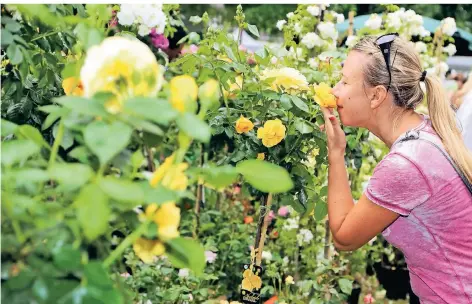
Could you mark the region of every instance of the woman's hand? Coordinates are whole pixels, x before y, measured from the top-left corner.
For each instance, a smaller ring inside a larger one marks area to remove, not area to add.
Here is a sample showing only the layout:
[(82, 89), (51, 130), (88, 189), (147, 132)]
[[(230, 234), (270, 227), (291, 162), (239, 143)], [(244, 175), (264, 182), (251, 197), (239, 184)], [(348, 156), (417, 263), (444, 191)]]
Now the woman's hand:
[(345, 151), (346, 143), (346, 138), (345, 134), (340, 125), (339, 120), (335, 117), (333, 113), (333, 109), (329, 108), (321, 107), (325, 120), (325, 124), (323, 128), (325, 131), (327, 136), (328, 154), (328, 161), (335, 160), (340, 158), (344, 160)]

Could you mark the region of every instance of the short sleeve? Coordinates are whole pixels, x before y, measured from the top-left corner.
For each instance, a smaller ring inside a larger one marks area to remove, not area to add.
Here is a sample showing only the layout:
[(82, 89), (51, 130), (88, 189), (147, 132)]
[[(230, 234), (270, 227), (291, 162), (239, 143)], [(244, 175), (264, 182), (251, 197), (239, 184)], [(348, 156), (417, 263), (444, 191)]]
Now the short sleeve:
[(427, 181), (418, 167), (411, 161), (400, 154), (392, 153), (386, 156), (376, 167), (371, 178), (368, 183), (365, 193), (367, 197), (373, 202), (385, 208), (404, 216), (408, 216), (414, 208), (427, 201), (430, 197), (432, 192)]

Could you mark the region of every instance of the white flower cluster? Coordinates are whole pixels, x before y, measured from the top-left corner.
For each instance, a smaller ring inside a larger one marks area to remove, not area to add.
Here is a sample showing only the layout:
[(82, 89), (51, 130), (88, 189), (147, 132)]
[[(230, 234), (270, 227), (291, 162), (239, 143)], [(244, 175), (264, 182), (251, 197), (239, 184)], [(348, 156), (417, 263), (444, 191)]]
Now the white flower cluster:
[(299, 245), (301, 246), (305, 243), (310, 243), (313, 238), (313, 235), (311, 231), (307, 229), (303, 228), (304, 229), (301, 229), (297, 235), (297, 240)]
[(456, 46), (453, 44), (448, 44), (447, 46), (443, 48), (443, 52), (447, 53), (449, 56), (453, 56), (457, 51)]
[(332, 38), (330, 39), (336, 40), (338, 37), (338, 33), (335, 26), (332, 22), (320, 22), (317, 27), (318, 30), (322, 38), (327, 39)]
[(455, 19), (451, 17), (447, 17), (441, 21), (441, 28), (443, 33), (449, 36), (452, 36), (457, 30)]
[(358, 42), (359, 38), (359, 37), (353, 35), (349, 35), (347, 38), (345, 43), (347, 47), (351, 48)]
[(371, 14), (370, 18), (365, 22), (365, 26), (373, 30), (377, 30), (381, 28), (382, 23), (382, 19), (379, 15), (375, 14)]
[(298, 46), (295, 50), (294, 47), (290, 47), (289, 52), (289, 56), (298, 61), (305, 61), (303, 54), (303, 49), (299, 47)]
[(283, 229), (283, 230), (287, 230), (298, 229), (299, 225), (299, 218), (298, 216), (293, 218), (289, 218), (284, 222)]
[(302, 39), (301, 43), (304, 44), (307, 48), (311, 49), (315, 47), (315, 46), (319, 46), (318, 47), (323, 45), (323, 40), (314, 32), (309, 32), (311, 33), (307, 33)]
[(415, 50), (419, 53), (426, 53), (427, 51), (427, 47), (426, 43), (422, 42), (423, 41), (418, 41), (417, 43), (416, 41), (414, 48), (415, 46)]
[(166, 23), (166, 16), (162, 10), (162, 4), (120, 4), (120, 10), (117, 15), (118, 21), (121, 25), (127, 26), (136, 25), (138, 26), (138, 34), (141, 36), (145, 36), (149, 34), (152, 28), (155, 28), (157, 34), (162, 34), (164, 31)]
[(307, 11), (313, 16), (319, 16), (320, 14), (320, 8), (318, 6), (314, 5), (307, 7)]
[(269, 261), (272, 260), (272, 255), (270, 251), (262, 251), (262, 259)]
[(418, 35), (422, 37), (430, 36), (430, 32), (426, 30), (423, 26), (423, 17), (417, 14), (412, 10), (406, 10), (402, 8), (394, 12), (388, 14), (386, 20), (385, 24), (387, 28), (391, 28), (393, 30), (398, 31), (404, 36)]
[(287, 22), (286, 20), (278, 20), (277, 25), (276, 23), (276, 27), (281, 31), (282, 30), (284, 26)]

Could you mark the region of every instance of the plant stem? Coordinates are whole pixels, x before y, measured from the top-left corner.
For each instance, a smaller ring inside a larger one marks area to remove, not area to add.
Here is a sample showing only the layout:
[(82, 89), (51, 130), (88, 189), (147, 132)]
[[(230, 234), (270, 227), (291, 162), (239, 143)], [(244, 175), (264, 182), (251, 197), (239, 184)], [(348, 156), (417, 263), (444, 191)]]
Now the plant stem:
[(114, 251), (107, 257), (103, 263), (103, 267), (107, 268), (122, 254), (124, 250), (130, 246), (136, 239), (140, 237), (147, 227), (150, 221), (146, 221), (141, 224), (136, 230), (126, 237)]
[(61, 119), (59, 123), (57, 135), (54, 142), (51, 153), (49, 161), (49, 167), (50, 167), (54, 164), (59, 148), (61, 142), (64, 134), (64, 123), (62, 119)]
[(35, 37), (37, 38), (35, 38), (31, 39), (30, 42), (32, 42), (43, 38), (57, 34), (59, 33), (56, 31), (48, 33)]

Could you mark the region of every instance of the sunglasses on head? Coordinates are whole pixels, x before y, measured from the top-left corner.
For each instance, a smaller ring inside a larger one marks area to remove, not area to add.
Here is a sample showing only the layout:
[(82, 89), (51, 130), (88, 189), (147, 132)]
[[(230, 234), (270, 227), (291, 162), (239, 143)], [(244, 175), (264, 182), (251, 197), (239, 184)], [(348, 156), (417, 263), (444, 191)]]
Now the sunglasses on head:
[[(387, 93), (389, 89), (391, 84), (391, 68), (389, 62), (390, 62), (391, 46), (391, 45), (395, 38), (399, 36), (398, 33), (389, 33), (391, 34), (386, 34), (381, 36), (376, 39), (376, 43), (377, 45), (380, 49), (385, 61), (389, 75), (389, 83), (387, 89)], [(392, 66), (396, 56), (396, 51), (393, 59)]]

